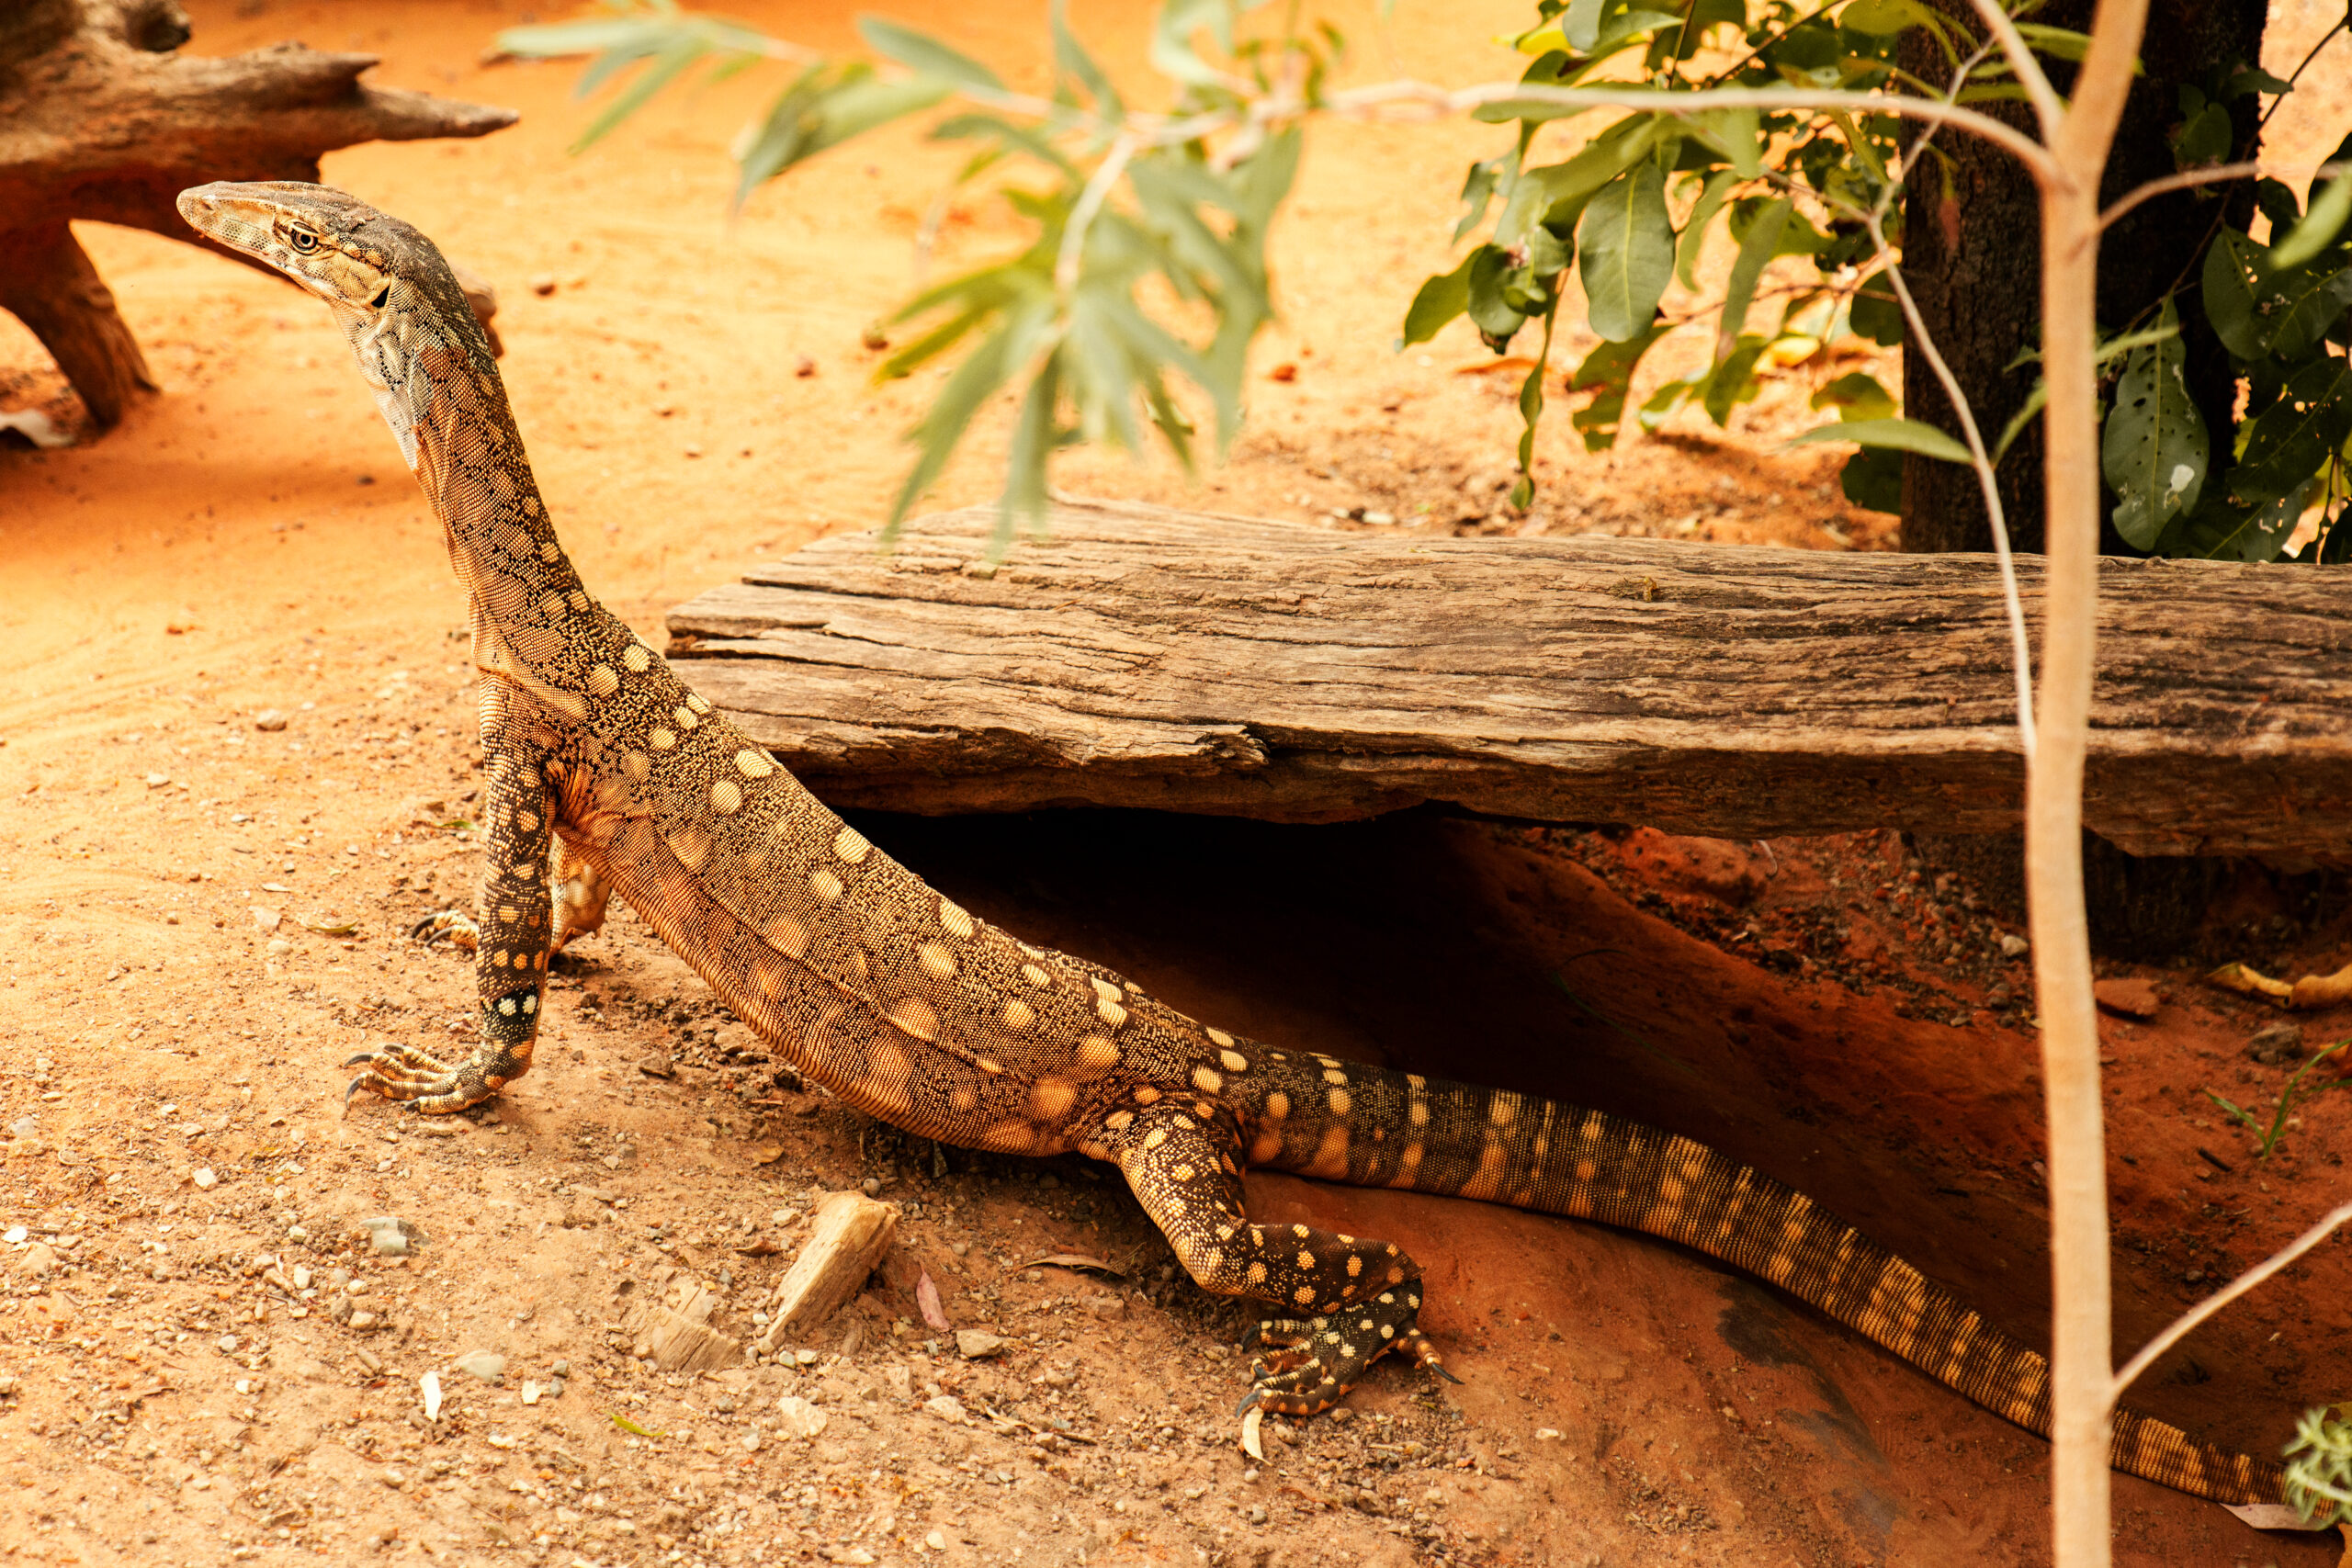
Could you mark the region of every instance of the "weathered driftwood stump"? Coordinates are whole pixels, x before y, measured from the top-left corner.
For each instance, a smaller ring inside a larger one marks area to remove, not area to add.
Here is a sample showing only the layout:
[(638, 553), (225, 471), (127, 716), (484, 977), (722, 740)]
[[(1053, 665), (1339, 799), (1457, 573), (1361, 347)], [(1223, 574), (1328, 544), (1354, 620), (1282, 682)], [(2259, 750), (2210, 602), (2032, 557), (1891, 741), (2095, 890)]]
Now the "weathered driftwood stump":
[[(671, 613), (672, 654), (686, 677), (832, 804), (933, 813), (1119, 805), (1307, 822), (1355, 818), (1431, 801), (1523, 819), (1633, 823), (1729, 838), (1894, 828), (1993, 833), (2019, 821), (2023, 774), (2006, 623), (1991, 557), (1823, 553), (1604, 539), (1459, 540), (1350, 534), (1130, 505), (1057, 507), (1047, 544), (1022, 547), (993, 574), (982, 563), (992, 508), (918, 519), (887, 557), (870, 533), (830, 537)], [(2352, 858), (2352, 570), (2110, 560), (2102, 569), (2099, 666), (2085, 809), (2089, 827), (2135, 853)], [(2029, 618), (2041, 615), (2040, 564), (2020, 561)]]
[(114, 424), (135, 391), (154, 387), (139, 348), (68, 223), (76, 218), (129, 225), (217, 249), (187, 229), (173, 204), (181, 188), (219, 179), (316, 181), (322, 152), (366, 141), (478, 136), (514, 122), (514, 111), (358, 85), (376, 56), (319, 52), (291, 42), (226, 59), (178, 55), (191, 30), (176, 0), (0, 0), (0, 306), (20, 318), (49, 350), (101, 430)]

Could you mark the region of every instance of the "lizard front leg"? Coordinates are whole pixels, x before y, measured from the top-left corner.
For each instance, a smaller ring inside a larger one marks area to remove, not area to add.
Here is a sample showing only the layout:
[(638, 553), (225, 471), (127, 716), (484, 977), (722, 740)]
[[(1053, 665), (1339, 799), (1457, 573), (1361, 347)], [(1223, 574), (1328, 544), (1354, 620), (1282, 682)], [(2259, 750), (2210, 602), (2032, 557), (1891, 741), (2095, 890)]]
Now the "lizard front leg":
[(1190, 1103), (1162, 1102), (1110, 1115), (1105, 1144), (1146, 1211), (1196, 1282), (1213, 1292), (1261, 1300), (1279, 1310), (1260, 1324), (1260, 1337), (1276, 1348), (1253, 1366), (1253, 1387), (1241, 1404), (1295, 1416), (1313, 1415), (1334, 1405), (1378, 1357), (1396, 1348), (1449, 1378), (1434, 1348), (1417, 1325), (1421, 1292), (1419, 1267), (1393, 1243), (1346, 1235), (1302, 1224), (1267, 1226), (1249, 1223), (1243, 1209), (1239, 1134), (1223, 1110), (1204, 1120)]
[(395, 1045), (353, 1057), (345, 1065), (367, 1067), (346, 1089), (346, 1103), (364, 1089), (430, 1114), (449, 1113), (478, 1104), (528, 1070), (536, 1039), (551, 941), (552, 908), (548, 866), (557, 799), (554, 761), (539, 728), (524, 710), (530, 701), (493, 677), (485, 682), (482, 720), (488, 781), (485, 792), (486, 845), (478, 898), (474, 963), (481, 1006), (479, 1042), (470, 1057), (453, 1065), (412, 1046)]

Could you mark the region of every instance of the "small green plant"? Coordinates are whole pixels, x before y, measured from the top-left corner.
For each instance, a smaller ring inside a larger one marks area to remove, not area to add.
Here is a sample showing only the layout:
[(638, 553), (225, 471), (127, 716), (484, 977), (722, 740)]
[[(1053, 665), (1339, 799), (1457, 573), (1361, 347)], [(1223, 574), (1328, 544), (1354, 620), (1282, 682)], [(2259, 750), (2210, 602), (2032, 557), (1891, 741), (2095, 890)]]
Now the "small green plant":
[(2209, 1089), (2202, 1092), (2230, 1118), (2256, 1134), (2259, 1140), (2256, 1159), (2267, 1159), (2282, 1136), (2291, 1113), (2300, 1103), (2328, 1089), (2352, 1085), (2352, 1080), (2341, 1079), (2303, 1087), (2306, 1077), (2328, 1058), (2352, 1045), (2352, 1039), (2335, 1043), (2313, 1055), (2289, 1079), (2279, 1098), (2273, 1118), (2266, 1128), (2258, 1117)]
[(2327, 1525), (2352, 1518), (2352, 1425), (2335, 1418), (2330, 1410), (2347, 1408), (2322, 1406), (2307, 1410), (2300, 1419), (2297, 1438), (2283, 1450), (2286, 1460), (2285, 1500), (2307, 1521)]

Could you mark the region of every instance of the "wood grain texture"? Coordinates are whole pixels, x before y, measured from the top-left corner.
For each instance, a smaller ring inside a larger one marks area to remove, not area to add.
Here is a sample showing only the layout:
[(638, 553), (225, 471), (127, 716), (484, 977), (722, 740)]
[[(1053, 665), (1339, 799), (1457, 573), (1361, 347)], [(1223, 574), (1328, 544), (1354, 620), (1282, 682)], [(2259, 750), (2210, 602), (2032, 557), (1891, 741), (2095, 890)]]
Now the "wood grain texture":
[[(1473, 540), (1366, 536), (1129, 504), (1057, 505), (1048, 543), (1023, 545), (991, 574), (983, 563), (991, 507), (916, 519), (887, 557), (871, 532), (830, 537), (673, 611), (670, 654), (683, 675), (831, 804), (939, 814), (1095, 804), (1316, 822), (1357, 818), (1428, 802), (1546, 821), (1628, 822), (1727, 838), (1893, 828), (1996, 832), (2019, 822), (2023, 774), (1996, 572), (1990, 556), (1846, 554), (1598, 538)], [(2339, 569), (2110, 560), (2103, 570), (2100, 667), (2086, 801), (2087, 825), (2136, 853), (2261, 853), (2290, 860), (2352, 855), (2352, 581)], [(2040, 614), (2040, 563), (2020, 564), (2030, 621)]]

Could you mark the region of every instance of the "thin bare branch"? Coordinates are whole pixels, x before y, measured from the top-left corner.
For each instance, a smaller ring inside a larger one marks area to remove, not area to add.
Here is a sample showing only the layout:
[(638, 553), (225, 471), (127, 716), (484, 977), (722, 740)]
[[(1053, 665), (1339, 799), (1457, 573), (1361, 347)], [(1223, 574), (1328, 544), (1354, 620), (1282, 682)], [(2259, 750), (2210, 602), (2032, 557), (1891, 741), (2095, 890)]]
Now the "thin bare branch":
[(1057, 255), (1054, 278), (1057, 292), (1066, 297), (1074, 288), (1080, 270), (1086, 233), (1139, 145), (1137, 138), (1124, 132), (1115, 141), (1081, 191), (1065, 224)]
[(1894, 288), (1914, 343), (1926, 360), (1958, 415), (1986, 509), (1997, 558), (2012, 647), (2013, 671), (2018, 694), (2018, 721), (2022, 750), (2030, 767), (2038, 749), (2033, 700), (2031, 654), (2006, 518), (1992, 461), (1963, 389), (1932, 339), (1922, 314), (1894, 258), (1879, 215), (1871, 214), (1867, 221), (1884, 276)]
[(2160, 1357), (2201, 1324), (2316, 1247), (2337, 1228), (2352, 1219), (2352, 1201), (2335, 1208), (2285, 1247), (2233, 1280), (2226, 1287), (2196, 1305), (2152, 1339), (2114, 1376), (2109, 1396), (2111, 1404)]
[[(2148, 199), (2180, 189), (2259, 176), (2265, 170), (2260, 162), (2249, 161), (2233, 164), (2214, 165), (2186, 171), (2143, 183), (2103, 210), (2098, 219), (2103, 230)], [(2313, 179), (2333, 178), (2352, 164), (2331, 163), (2322, 164), (2313, 172)]]
[(2066, 109), (2014, 22), (1997, 0), (1972, 0), (1975, 9), (2003, 50), (2004, 54), (2034, 108), (2046, 143), (2055, 141)]

